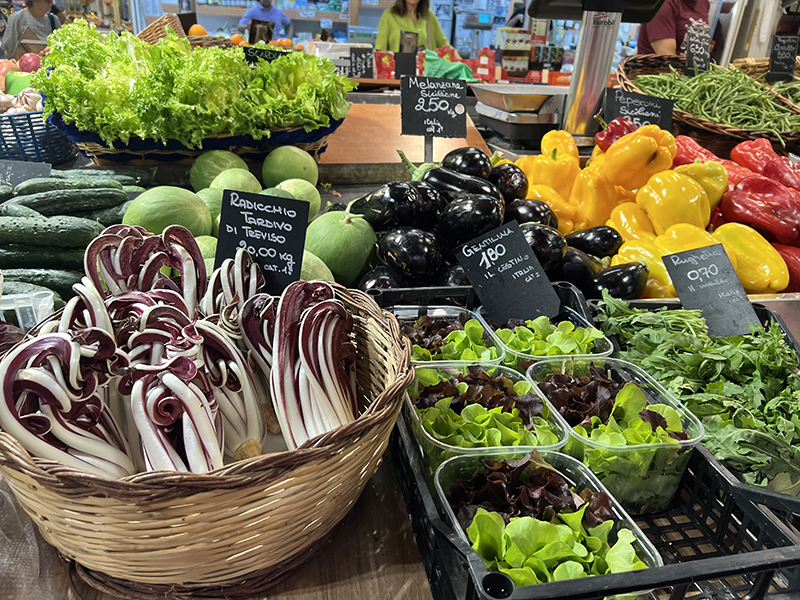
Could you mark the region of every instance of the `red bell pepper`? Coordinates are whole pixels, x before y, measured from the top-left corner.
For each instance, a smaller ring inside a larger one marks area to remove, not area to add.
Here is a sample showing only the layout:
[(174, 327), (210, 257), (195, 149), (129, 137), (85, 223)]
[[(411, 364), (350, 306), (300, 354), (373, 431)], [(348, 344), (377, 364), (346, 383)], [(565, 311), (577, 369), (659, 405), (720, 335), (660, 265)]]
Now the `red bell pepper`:
[(779, 156), (768, 163), (764, 168), (763, 175), (795, 190), (800, 190), (800, 169), (786, 157)]
[(731, 160), (738, 164), (747, 168), (759, 174), (763, 174), (764, 169), (768, 163), (779, 156), (773, 149), (770, 141), (764, 138), (757, 138), (759, 139), (742, 142), (735, 146), (731, 151)]
[(758, 175), (757, 173), (732, 161), (724, 159), (719, 159), (719, 162), (724, 165), (728, 174), (729, 188), (731, 188), (739, 183), (746, 178)]
[(675, 137), (677, 152), (673, 162), (672, 168), (679, 166), (693, 163), (695, 159), (699, 159), (703, 162), (710, 161), (720, 162), (722, 160), (714, 154), (697, 143), (693, 138), (683, 135), (679, 135)]
[(789, 285), (782, 291), (787, 292), (800, 292), (800, 248), (772, 243), (773, 247), (777, 250), (786, 263), (790, 277)]
[(708, 229), (712, 232), (722, 225), (730, 222), (724, 218), (722, 214), (721, 210), (718, 205), (713, 211), (712, 210), (709, 227)]
[(759, 231), (770, 241), (776, 241), (782, 244), (792, 245), (800, 242), (800, 200), (786, 187), (768, 178), (758, 175), (745, 179), (724, 195), (719, 207), (722, 215), (726, 220), (748, 225)]
[(638, 125), (623, 117), (616, 117), (608, 123), (606, 128), (594, 135), (596, 144), (604, 153), (617, 140), (624, 136), (638, 129)]

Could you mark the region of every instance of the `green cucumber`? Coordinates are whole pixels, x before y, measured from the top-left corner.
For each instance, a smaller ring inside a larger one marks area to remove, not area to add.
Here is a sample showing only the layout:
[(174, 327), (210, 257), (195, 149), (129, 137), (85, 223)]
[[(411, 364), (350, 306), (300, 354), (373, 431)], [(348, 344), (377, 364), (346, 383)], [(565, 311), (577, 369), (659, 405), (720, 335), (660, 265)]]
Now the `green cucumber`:
[(0, 269), (19, 268), (73, 269), (82, 271), (84, 263), (84, 248), (60, 248), (40, 246), (10, 245), (8, 246), (0, 246)]
[(117, 224), (121, 224), (125, 213), (133, 200), (129, 200), (119, 205), (110, 208), (93, 211), (85, 211), (73, 213), (74, 215), (82, 218), (99, 221), (102, 225), (106, 227)]
[(46, 287), (21, 281), (4, 281), (3, 286), (3, 295), (30, 294), (41, 292), (51, 292), (54, 296), (54, 310), (59, 310), (66, 304), (58, 293)]
[(46, 216), (63, 215), (68, 215), (75, 212), (97, 210), (116, 206), (128, 200), (127, 194), (120, 189), (102, 188), (88, 190), (84, 189), (60, 190), (44, 192), (23, 196), (16, 196), (4, 204), (14, 204), (26, 206), (33, 209)]
[(4, 184), (0, 184), (0, 202), (4, 202), (9, 199), (13, 197), (14, 193), (14, 189), (9, 185)]
[(146, 190), (146, 188), (136, 185), (126, 185), (122, 187), (123, 191), (127, 193), (144, 193)]
[(70, 298), (75, 295), (72, 289), (73, 285), (80, 282), (84, 274), (81, 271), (60, 269), (43, 269), (39, 268), (21, 269), (4, 269), (2, 272), (4, 281), (19, 281), (47, 287), (58, 293), (63, 298)]
[(52, 191), (61, 190), (92, 189), (103, 188), (110, 188), (122, 190), (122, 186), (117, 180), (106, 178), (93, 178), (80, 179), (36, 178), (21, 182), (14, 190), (17, 197)]
[(0, 216), (7, 217), (29, 217), (43, 219), (47, 217), (26, 206), (14, 204), (2, 203), (4, 204), (0, 204)]
[(108, 168), (90, 168), (84, 169), (52, 170), (51, 177), (61, 178), (103, 177), (115, 179), (123, 185), (138, 185), (147, 186), (153, 183), (152, 177), (146, 170), (130, 167), (112, 167)]
[(104, 228), (95, 221), (71, 216), (60, 216), (43, 219), (31, 217), (0, 217), (0, 245), (9, 244), (22, 244), (38, 246), (51, 246), (63, 248), (85, 248), (100, 232)]

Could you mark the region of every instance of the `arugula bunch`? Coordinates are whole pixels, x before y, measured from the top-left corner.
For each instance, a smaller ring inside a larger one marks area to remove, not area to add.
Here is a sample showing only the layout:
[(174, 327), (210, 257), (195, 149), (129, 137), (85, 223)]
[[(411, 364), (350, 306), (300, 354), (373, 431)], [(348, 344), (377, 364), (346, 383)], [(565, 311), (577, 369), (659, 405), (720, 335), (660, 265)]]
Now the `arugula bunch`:
[(656, 311), (633, 309), (625, 302), (604, 294), (596, 321), (606, 334), (616, 336), (622, 348), (619, 357), (639, 365), (677, 396), (688, 409), (701, 419), (706, 429), (705, 445), (721, 460), (740, 471), (746, 482), (797, 495), (800, 494), (800, 454), (796, 447), (800, 442), (800, 380), (797, 370), (800, 363), (794, 350), (787, 344), (777, 323), (771, 323), (762, 332), (751, 327), (751, 334), (726, 338), (710, 338), (705, 322), (698, 311), (660, 309)]

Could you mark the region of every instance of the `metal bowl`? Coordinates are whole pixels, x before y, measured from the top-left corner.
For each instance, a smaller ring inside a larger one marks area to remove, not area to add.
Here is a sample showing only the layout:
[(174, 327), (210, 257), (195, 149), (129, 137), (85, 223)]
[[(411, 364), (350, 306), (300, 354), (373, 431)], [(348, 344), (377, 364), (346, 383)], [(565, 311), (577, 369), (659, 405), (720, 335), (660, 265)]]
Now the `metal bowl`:
[(555, 95), (567, 95), (569, 91), (569, 86), (549, 86), (534, 84), (471, 84), (471, 88), (480, 103), (509, 112), (532, 111), (538, 111), (547, 100)]

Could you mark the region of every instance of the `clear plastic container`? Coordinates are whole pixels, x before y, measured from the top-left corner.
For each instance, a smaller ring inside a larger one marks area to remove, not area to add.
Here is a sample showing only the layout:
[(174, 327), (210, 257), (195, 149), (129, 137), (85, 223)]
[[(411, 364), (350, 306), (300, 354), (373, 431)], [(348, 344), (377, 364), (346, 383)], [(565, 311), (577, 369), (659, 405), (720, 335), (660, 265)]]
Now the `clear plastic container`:
[[(407, 413), (407, 420), (420, 446), (425, 463), (428, 467), (427, 477), (431, 482), (434, 473), (441, 463), (451, 457), (464, 455), (483, 456), (488, 447), (465, 448), (446, 444), (436, 439), (425, 430), (418, 412), (412, 403), (412, 398), (418, 395), (420, 386), (415, 378), (406, 395), (405, 406)], [(545, 404), (541, 414), (559, 440), (552, 444), (537, 446), (514, 446), (503, 448), (518, 450), (524, 455), (535, 448), (539, 450), (555, 450), (563, 447), (567, 442), (569, 435), (569, 428), (561, 418), (556, 416), (556, 411), (534, 383), (515, 370), (501, 366), (481, 364), (492, 377), (507, 375), (515, 382), (526, 381), (532, 385), (531, 392), (539, 396)], [(454, 363), (438, 362), (415, 366), (415, 369), (429, 368), (455, 376), (466, 371), (467, 367)]]
[(42, 291), (28, 294), (13, 294), (0, 296), (0, 320), (14, 324), (25, 332), (29, 330), (54, 312), (54, 293)]
[(672, 500), (688, 463), (692, 449), (701, 441), (704, 435), (704, 428), (700, 421), (679, 402), (674, 396), (636, 365), (619, 359), (600, 357), (592, 359), (560, 359), (542, 360), (528, 368), (528, 378), (537, 383), (544, 381), (553, 373), (567, 373), (579, 377), (589, 374), (589, 368), (592, 363), (597, 367), (603, 368), (612, 379), (619, 382), (634, 382), (641, 388), (650, 404), (667, 404), (679, 413), (684, 431), (689, 436), (687, 440), (623, 446), (604, 445), (588, 439), (578, 434), (570, 427), (570, 436), (564, 451), (587, 465), (613, 493), (625, 509), (634, 514), (644, 514), (665, 510)]
[[(522, 353), (511, 349), (498, 338), (498, 343), (506, 352), (501, 364), (515, 368), (524, 372), (527, 365), (522, 364), (547, 359), (551, 359), (568, 357), (581, 358), (606, 357), (611, 355), (614, 349), (612, 343), (606, 336), (593, 340), (592, 354), (567, 355), (537, 355)], [(592, 328), (595, 327), (570, 307), (563, 307), (562, 313), (550, 321), (555, 325), (566, 320), (572, 323), (577, 327)], [(484, 327), (497, 337), (484, 308), (480, 306), (477, 310), (478, 317)]]
[[(637, 555), (649, 568), (661, 567), (664, 563), (660, 555), (651, 542), (617, 500), (593, 473), (581, 462), (560, 452), (539, 450), (543, 459), (562, 474), (577, 493), (587, 488), (596, 492), (604, 492), (610, 497), (614, 519), (617, 523), (616, 532), (621, 528), (629, 529), (635, 537), (634, 547)], [(471, 545), (472, 543), (466, 533), (459, 524), (454, 512), (447, 500), (446, 495), (458, 479), (469, 479), (484, 466), (483, 458), (493, 458), (497, 460), (522, 458), (525, 453), (500, 449), (488, 449), (481, 456), (475, 455), (454, 457), (442, 463), (435, 473), (434, 483), (439, 500), (451, 525), (461, 538)], [(644, 590), (636, 593), (612, 597), (617, 600), (638, 598), (642, 599), (647, 598), (651, 590)], [(504, 588), (513, 590), (514, 586), (509, 577), (508, 585)], [(542, 582), (535, 587), (549, 585)]]
[[(505, 354), (504, 347), (492, 330), (484, 324), (475, 312), (460, 307), (448, 306), (403, 306), (397, 305), (389, 309), (401, 323), (413, 323), (422, 316), (427, 316), (455, 321), (462, 312), (466, 315), (468, 320), (475, 319), (484, 327), (483, 340), (487, 348), (497, 348), (497, 357), (489, 360), (469, 360), (447, 361), (449, 365), (464, 366), (479, 362), (485, 365), (498, 365), (503, 361)], [(411, 360), (413, 365), (429, 365), (445, 362), (440, 360), (429, 361)]]

